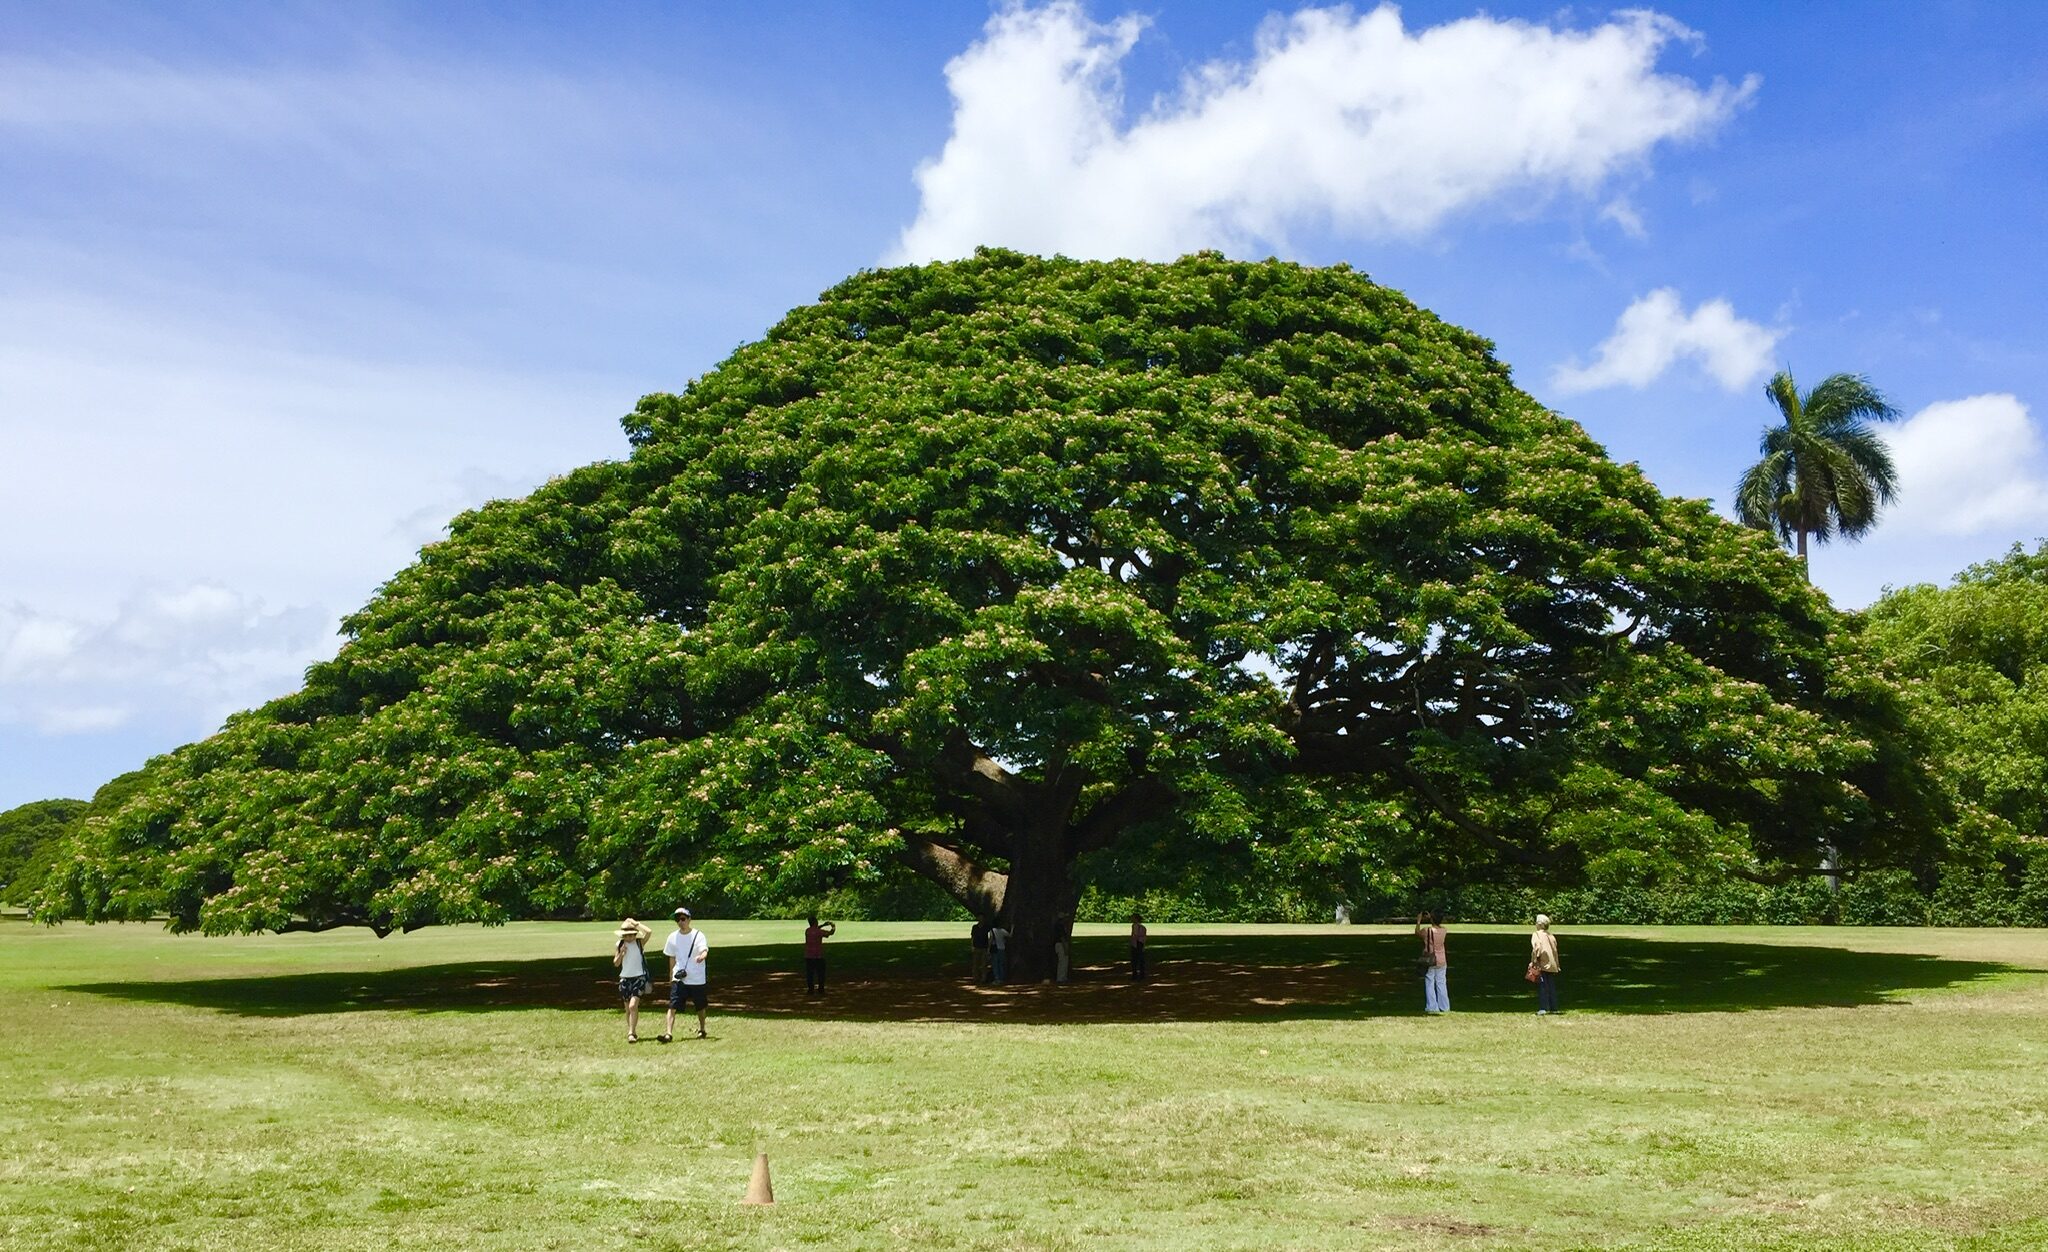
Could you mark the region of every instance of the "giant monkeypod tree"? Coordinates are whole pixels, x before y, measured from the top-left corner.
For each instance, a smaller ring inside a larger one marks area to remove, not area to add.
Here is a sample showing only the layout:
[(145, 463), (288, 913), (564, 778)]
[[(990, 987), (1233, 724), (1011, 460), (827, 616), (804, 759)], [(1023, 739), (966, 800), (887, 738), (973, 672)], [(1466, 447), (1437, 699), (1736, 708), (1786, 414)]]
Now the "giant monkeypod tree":
[(633, 452), (463, 516), (345, 624), (346, 644), (291, 694), (152, 764), (144, 792), (88, 827), (42, 901), (45, 915), (170, 915), (173, 926), (218, 931), (360, 923), (381, 929), (721, 898), (784, 898), (909, 864), (977, 913), (1009, 919), (1020, 974), (1036, 974), (1096, 852), (1173, 867), (1255, 860), (1339, 883), (1404, 872), (1573, 876), (1602, 858), (1799, 873), (1831, 842), (1852, 860), (1904, 856), (1930, 829), (1926, 788), (1899, 733), (1896, 700), (1789, 558), (1697, 501), (1673, 500), (1516, 388), (1488, 345), (1352, 271), (1194, 256), (1174, 264), (1088, 263), (986, 251), (969, 260), (856, 275), (677, 393), (647, 396), (625, 422)]

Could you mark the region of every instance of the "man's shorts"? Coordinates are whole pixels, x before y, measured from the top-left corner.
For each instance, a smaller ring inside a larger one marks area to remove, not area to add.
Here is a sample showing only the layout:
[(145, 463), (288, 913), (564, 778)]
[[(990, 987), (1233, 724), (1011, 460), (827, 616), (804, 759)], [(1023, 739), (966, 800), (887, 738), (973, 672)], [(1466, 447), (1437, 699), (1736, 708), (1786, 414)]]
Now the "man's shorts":
[(632, 977), (618, 979), (618, 986), (619, 994), (622, 1001), (645, 995), (651, 982), (646, 975)]
[(670, 1005), (676, 1008), (692, 1005), (701, 1010), (707, 1006), (708, 1001), (706, 984), (688, 984), (681, 982), (673, 982), (671, 986)]

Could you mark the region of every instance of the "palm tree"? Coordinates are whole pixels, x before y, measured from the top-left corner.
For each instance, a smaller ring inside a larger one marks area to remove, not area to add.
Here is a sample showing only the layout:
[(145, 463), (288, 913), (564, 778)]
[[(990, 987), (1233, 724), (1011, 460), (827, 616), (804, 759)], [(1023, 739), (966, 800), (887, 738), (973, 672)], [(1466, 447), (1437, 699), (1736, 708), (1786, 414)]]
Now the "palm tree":
[(1734, 510), (1741, 523), (1761, 529), (1773, 529), (1805, 562), (1809, 536), (1822, 544), (1835, 537), (1857, 540), (1874, 525), (1879, 507), (1892, 501), (1898, 492), (1897, 473), (1886, 446), (1868, 423), (1895, 419), (1899, 412), (1862, 376), (1838, 373), (1825, 379), (1802, 398), (1789, 371), (1779, 371), (1764, 388), (1783, 416), (1784, 424), (1767, 427), (1761, 440), (1762, 459), (1744, 474), (1737, 487)]

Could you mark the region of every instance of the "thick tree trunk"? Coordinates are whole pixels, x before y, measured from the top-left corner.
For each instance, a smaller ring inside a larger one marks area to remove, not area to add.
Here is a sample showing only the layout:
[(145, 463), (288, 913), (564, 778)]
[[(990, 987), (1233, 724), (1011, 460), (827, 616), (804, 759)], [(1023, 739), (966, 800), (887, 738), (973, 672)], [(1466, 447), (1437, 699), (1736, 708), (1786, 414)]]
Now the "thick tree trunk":
[(1067, 856), (1063, 829), (1054, 828), (1020, 832), (1013, 844), (1011, 862), (1002, 904), (1002, 916), (1011, 932), (1007, 962), (1009, 981), (1022, 983), (1039, 982), (1052, 978), (1054, 971), (1054, 944), (1058, 936), (1060, 920), (1072, 906), (1075, 895), (1071, 882), (1071, 862)]
[[(999, 763), (977, 755), (972, 775), (1004, 781), (1002, 814), (985, 814), (980, 822), (964, 824), (960, 841), (970, 853), (914, 834), (903, 833), (902, 861), (949, 893), (981, 919), (1000, 918), (1008, 932), (1006, 974), (1012, 982), (1039, 982), (1054, 977), (1057, 967), (1055, 944), (1071, 926), (1080, 893), (1073, 871), (1081, 854), (1107, 846), (1129, 825), (1153, 816), (1174, 800), (1173, 789), (1153, 779), (1139, 780), (1091, 808), (1076, 822), (1076, 806), (1088, 776), (1078, 769), (1055, 769), (1027, 802), (1017, 803)], [(1009, 860), (1007, 873), (987, 869), (973, 858), (982, 853)]]

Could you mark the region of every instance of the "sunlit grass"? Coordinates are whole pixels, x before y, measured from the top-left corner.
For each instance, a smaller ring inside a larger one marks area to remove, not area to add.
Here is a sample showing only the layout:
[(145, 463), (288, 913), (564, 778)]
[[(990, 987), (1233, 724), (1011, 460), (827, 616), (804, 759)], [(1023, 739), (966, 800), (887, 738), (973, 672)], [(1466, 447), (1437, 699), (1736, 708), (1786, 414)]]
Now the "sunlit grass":
[[(448, 928), (377, 940), (363, 932), (228, 939), (178, 938), (149, 927), (0, 927), (0, 1245), (29, 1247), (418, 1247), (1249, 1248), (1576, 1247), (2010, 1249), (2048, 1246), (2048, 933), (1707, 928), (1564, 931), (1566, 1015), (1539, 1020), (1519, 974), (1523, 935), (1500, 928), (1452, 930), (1451, 1017), (1423, 1018), (1406, 935), (1369, 927), (1154, 928), (1158, 981), (1132, 988), (1114, 970), (1122, 943), (1111, 927), (1083, 936), (1084, 980), (1071, 987), (980, 992), (953, 975), (967, 955), (959, 926), (847, 924), (832, 943), (834, 988), (824, 1003), (804, 1000), (794, 924), (714, 921), (712, 1040), (629, 1046), (608, 988), (607, 926)], [(756, 1149), (770, 1153), (779, 1203), (770, 1211), (738, 1206)]]

